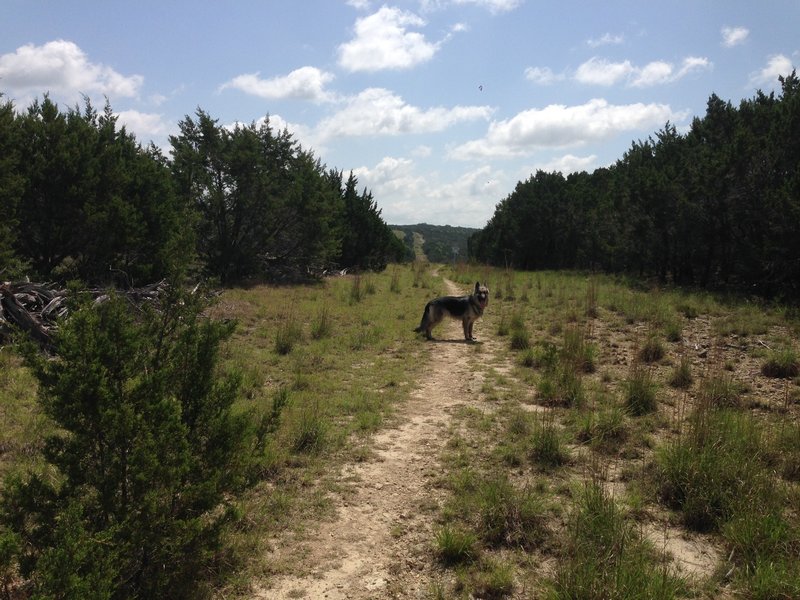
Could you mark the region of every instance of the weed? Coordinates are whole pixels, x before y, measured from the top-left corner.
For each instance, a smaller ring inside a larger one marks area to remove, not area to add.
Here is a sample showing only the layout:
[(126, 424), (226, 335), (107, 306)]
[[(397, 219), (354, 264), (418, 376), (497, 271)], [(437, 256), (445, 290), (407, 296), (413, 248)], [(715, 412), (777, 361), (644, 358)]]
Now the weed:
[(511, 595), (514, 588), (513, 568), (510, 564), (495, 560), (487, 559), (481, 562), (480, 568), (473, 576), (473, 586), (476, 597), (484, 598), (489, 600), (503, 598)]
[(585, 332), (580, 328), (575, 326), (571, 326), (564, 329), (564, 344), (561, 353), (561, 361), (577, 372), (588, 373), (594, 372), (595, 368), (595, 347), (587, 342)]
[(276, 329), (275, 341), (274, 348), (276, 353), (280, 355), (286, 355), (290, 353), (294, 347), (302, 338), (302, 327), (294, 315), (290, 314), (282, 320)]
[(754, 497), (769, 492), (768, 477), (762, 461), (760, 431), (752, 417), (727, 410), (712, 410), (701, 406), (691, 417), (689, 430), (676, 441), (658, 452), (655, 478), (660, 498), (667, 506), (679, 510), (687, 527), (699, 531), (716, 531), (734, 516), (737, 508), (745, 505)]
[(676, 319), (668, 319), (664, 324), (664, 333), (667, 341), (672, 342), (677, 342), (681, 341), (683, 335), (681, 323)]
[(531, 438), (531, 444), (530, 455), (532, 460), (541, 467), (551, 469), (566, 463), (570, 458), (552, 413), (545, 413), (535, 426)]
[(690, 387), (693, 381), (693, 376), (691, 370), (691, 362), (687, 355), (681, 356), (679, 364), (675, 366), (669, 378), (668, 382), (670, 386), (680, 389), (686, 389)]
[(478, 557), (478, 539), (474, 533), (447, 524), (436, 533), (436, 551), (440, 561), (444, 564), (450, 566), (471, 563)]
[(661, 360), (665, 354), (665, 349), (659, 337), (654, 334), (650, 334), (644, 344), (638, 353), (638, 357), (645, 363), (652, 363)]
[(351, 285), (349, 294), (349, 298), (350, 304), (355, 304), (359, 303), (363, 299), (366, 294), (365, 290), (362, 287), (362, 279), (360, 274), (356, 274), (351, 280)]
[(511, 330), (510, 345), (512, 350), (526, 350), (530, 348), (530, 335), (526, 327), (524, 325), (521, 327), (514, 328)]
[(590, 412), (584, 415), (579, 425), (576, 436), (579, 442), (589, 443), (592, 448), (607, 452), (615, 450), (628, 436), (628, 430), (625, 412), (617, 406), (612, 406), (597, 412)]
[(547, 597), (553, 600), (584, 598), (630, 599), (639, 598), (675, 598), (685, 590), (685, 583), (658, 563), (659, 559), (647, 543), (643, 541), (625, 521), (624, 515), (598, 482), (587, 482), (580, 494), (577, 505), (570, 518), (566, 548), (566, 559), (560, 562)]
[(629, 377), (625, 384), (625, 405), (627, 410), (634, 416), (639, 416), (650, 413), (655, 411), (657, 407), (657, 401), (656, 394), (657, 386), (653, 379), (651, 371), (641, 365), (635, 364), (632, 369)]
[(762, 374), (768, 377), (779, 378), (792, 378), (800, 375), (800, 358), (795, 350), (789, 346), (783, 349), (771, 351), (761, 369)]
[(719, 373), (711, 376), (703, 380), (700, 384), (698, 395), (699, 402), (712, 408), (724, 408), (728, 407), (732, 408), (740, 406), (741, 402), (741, 397), (745, 389), (743, 385), (736, 381), (733, 376), (727, 373)]
[(401, 293), (400, 274), (399, 267), (395, 265), (392, 269), (392, 273), (390, 283), (390, 291), (397, 294)]
[(311, 324), (310, 333), (312, 338), (316, 340), (326, 338), (330, 335), (332, 328), (332, 319), (328, 307), (324, 305), (319, 308), (315, 317)]
[(530, 488), (517, 489), (504, 475), (481, 481), (476, 491), (477, 497), (477, 526), (478, 534), (483, 541), (492, 546), (503, 546), (532, 548), (543, 541), (547, 534), (545, 509), (541, 499)]
[(320, 452), (324, 448), (329, 428), (329, 421), (325, 418), (320, 409), (319, 402), (314, 402), (311, 406), (307, 406), (300, 410), (295, 421), (292, 436), (291, 447), (294, 452), (300, 453), (315, 454)]

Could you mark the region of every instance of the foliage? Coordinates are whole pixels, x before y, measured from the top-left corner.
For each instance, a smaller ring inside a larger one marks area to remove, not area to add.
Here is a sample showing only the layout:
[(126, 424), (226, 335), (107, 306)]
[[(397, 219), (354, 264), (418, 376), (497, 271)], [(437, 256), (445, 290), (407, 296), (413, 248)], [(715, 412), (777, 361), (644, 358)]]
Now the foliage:
[(13, 478), (3, 491), (2, 523), (20, 539), (19, 572), (32, 581), (39, 596), (68, 598), (187, 597), (197, 593), (220, 545), (220, 535), (233, 513), (226, 505), (230, 494), (247, 485), (256, 441), (248, 413), (233, 414), (232, 406), (238, 394), (239, 377), (235, 374), (220, 375), (217, 365), (220, 344), (232, 334), (233, 325), (203, 318), (204, 303), (192, 296), (173, 291), (160, 312), (150, 309), (135, 315), (126, 300), (112, 296), (104, 304), (81, 306), (61, 328), (58, 337), (58, 356), (52, 361), (29, 348), (26, 357), (39, 382), (41, 408), (59, 427), (44, 443), (44, 457), (55, 476), (35, 472)]
[(115, 117), (108, 104), (99, 116), (87, 99), (82, 113), (77, 108), (63, 112), (46, 95), (43, 100), (34, 102), (23, 115), (0, 117), (0, 145), (10, 140), (13, 147), (3, 160), (14, 163), (0, 194), (0, 201), (8, 219), (0, 229), (0, 254), (8, 235), (4, 230), (11, 226), (10, 241), (17, 258), (29, 262), (34, 276), (47, 279), (80, 278), (89, 281), (110, 281), (126, 286), (160, 279), (184, 267), (192, 256), (191, 232), (183, 226), (187, 216), (174, 194), (166, 161), (155, 147), (143, 149), (124, 128), (118, 129)]
[(611, 167), (567, 175), (537, 171), (500, 202), (486, 227), (469, 239), (469, 256), (500, 266), (534, 269), (582, 268), (656, 277), (661, 281), (692, 285), (737, 287), (766, 296), (800, 297), (800, 126), (800, 78), (794, 73), (782, 78), (780, 95), (757, 93), (754, 98), (742, 101), (738, 109), (714, 95), (709, 98), (704, 118), (695, 118), (688, 133), (680, 134), (671, 123), (646, 140), (634, 142), (626, 154)]

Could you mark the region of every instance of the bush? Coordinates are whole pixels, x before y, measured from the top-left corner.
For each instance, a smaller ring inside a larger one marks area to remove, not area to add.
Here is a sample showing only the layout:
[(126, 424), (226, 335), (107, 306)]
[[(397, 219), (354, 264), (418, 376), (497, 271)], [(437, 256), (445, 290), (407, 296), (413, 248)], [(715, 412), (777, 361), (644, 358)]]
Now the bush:
[(445, 526), (436, 533), (436, 548), (440, 561), (446, 565), (452, 565), (469, 563), (474, 561), (477, 556), (477, 538), (473, 533), (449, 526)]
[(220, 375), (217, 363), (220, 344), (231, 335), (234, 325), (215, 322), (201, 316), (204, 305), (195, 297), (172, 292), (159, 313), (149, 310), (135, 316), (126, 300), (113, 297), (98, 306), (80, 306), (61, 328), (57, 338), (58, 356), (50, 361), (29, 347), (26, 360), (40, 383), (42, 411), (56, 423), (58, 432), (45, 440), (44, 457), (55, 476), (31, 475), (11, 481), (3, 491), (2, 522), (20, 541), (19, 565), (21, 576), (32, 580), (36, 597), (86, 598), (95, 597), (195, 597), (221, 544), (221, 535), (233, 512), (226, 509), (226, 499), (248, 482), (256, 438), (250, 427), (251, 415), (231, 412), (240, 387), (237, 375)]
[(800, 360), (797, 353), (791, 348), (787, 348), (780, 350), (772, 351), (763, 365), (761, 371), (764, 376), (776, 378), (789, 378), (796, 377), (800, 372)]
[(625, 404), (628, 411), (635, 416), (639, 416), (656, 411), (657, 406), (656, 391), (656, 385), (649, 370), (636, 364), (632, 370), (631, 374), (628, 380), (625, 384)]

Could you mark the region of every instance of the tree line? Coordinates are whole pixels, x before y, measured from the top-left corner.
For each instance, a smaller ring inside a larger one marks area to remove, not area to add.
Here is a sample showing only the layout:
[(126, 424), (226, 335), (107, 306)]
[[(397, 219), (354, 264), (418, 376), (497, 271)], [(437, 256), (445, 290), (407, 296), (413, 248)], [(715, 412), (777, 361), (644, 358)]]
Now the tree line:
[(327, 167), (286, 130), (276, 132), (267, 118), (260, 124), (224, 126), (201, 109), (179, 123), (179, 133), (170, 137), (171, 158), (152, 144), (144, 147), (118, 122), (108, 103), (100, 113), (86, 100), (83, 106), (63, 110), (46, 95), (19, 114), (9, 100), (0, 105), (0, 277), (7, 279), (22, 275), (50, 280), (79, 280), (128, 286), (156, 281), (180, 271), (201, 274), (227, 284), (250, 278), (299, 278), (333, 266), (380, 270), (390, 261), (403, 257), (403, 248), (384, 221), (370, 190), (359, 190), (357, 177)]
[(498, 204), (486, 227), (469, 239), (470, 256), (481, 261), (527, 269), (592, 269), (657, 278), (663, 282), (712, 288), (733, 288), (768, 297), (800, 298), (800, 82), (795, 72), (780, 79), (780, 93), (759, 93), (735, 106), (711, 94), (704, 117), (696, 117), (684, 135), (671, 123), (646, 140), (637, 142), (611, 167), (567, 175), (538, 171)]

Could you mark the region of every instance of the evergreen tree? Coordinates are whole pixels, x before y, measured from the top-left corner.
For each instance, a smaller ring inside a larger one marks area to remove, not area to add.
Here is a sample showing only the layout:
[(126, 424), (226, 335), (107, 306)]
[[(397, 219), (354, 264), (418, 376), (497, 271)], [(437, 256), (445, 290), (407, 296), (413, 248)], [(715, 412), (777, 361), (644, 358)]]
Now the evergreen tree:
[(237, 376), (220, 374), (217, 362), (220, 344), (230, 336), (233, 326), (202, 317), (203, 304), (194, 297), (173, 291), (160, 312), (147, 308), (143, 315), (134, 312), (127, 300), (115, 297), (97, 306), (86, 305), (73, 314), (58, 332), (58, 356), (54, 361), (29, 350), (28, 363), (39, 380), (43, 412), (55, 422), (57, 432), (45, 440), (44, 457), (53, 470), (51, 475), (38, 474), (12, 481), (3, 491), (2, 523), (21, 540), (19, 562), (22, 575), (32, 580), (37, 598), (188, 598), (197, 593), (214, 553), (220, 549), (221, 533), (230, 516), (225, 499), (243, 486), (252, 446), (248, 415), (231, 412), (238, 388)]
[(14, 248), (16, 244), (18, 225), (17, 216), (17, 209), (22, 191), (23, 183), (22, 179), (19, 175), (19, 144), (14, 114), (13, 104), (9, 101), (3, 101), (0, 105), (0, 214), (4, 216), (0, 221), (0, 281), (14, 278), (21, 274), (23, 265)]
[(22, 189), (12, 219), (17, 229), (14, 244), (18, 257), (29, 261), (35, 277), (63, 279), (76, 278), (96, 282), (115, 282), (126, 285), (157, 280), (184, 266), (191, 256), (191, 242), (183, 225), (187, 215), (177, 202), (165, 161), (155, 149), (143, 150), (132, 135), (116, 127), (116, 119), (109, 105), (99, 116), (87, 99), (82, 113), (76, 108), (63, 113), (46, 95), (43, 100), (34, 102), (25, 114), (16, 119), (16, 144), (19, 156), (15, 171), (21, 181)]

